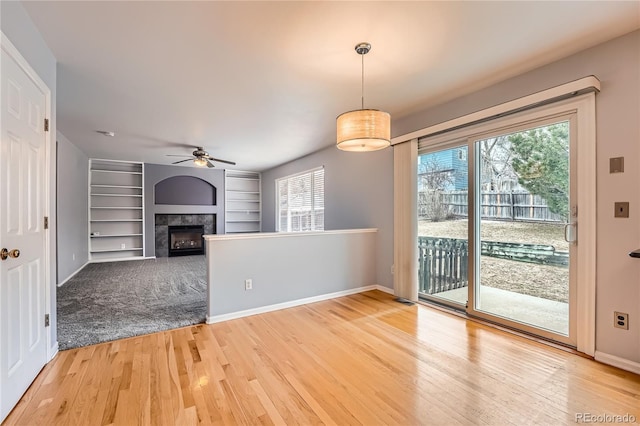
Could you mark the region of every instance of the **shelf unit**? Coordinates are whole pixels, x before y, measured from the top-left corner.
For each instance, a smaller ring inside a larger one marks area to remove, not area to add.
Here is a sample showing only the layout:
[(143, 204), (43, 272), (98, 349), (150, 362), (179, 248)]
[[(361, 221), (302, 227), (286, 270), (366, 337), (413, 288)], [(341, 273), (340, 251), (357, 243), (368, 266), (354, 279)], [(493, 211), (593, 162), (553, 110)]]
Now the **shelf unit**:
[(105, 261), (129, 260), (144, 257), (144, 198), (143, 179), (144, 167), (143, 163), (100, 159), (91, 159), (89, 163), (89, 240), (90, 260), (94, 262)]
[(261, 228), (261, 175), (257, 172), (230, 170), (225, 170), (225, 233), (229, 234), (236, 233), (247, 233), (260, 232)]

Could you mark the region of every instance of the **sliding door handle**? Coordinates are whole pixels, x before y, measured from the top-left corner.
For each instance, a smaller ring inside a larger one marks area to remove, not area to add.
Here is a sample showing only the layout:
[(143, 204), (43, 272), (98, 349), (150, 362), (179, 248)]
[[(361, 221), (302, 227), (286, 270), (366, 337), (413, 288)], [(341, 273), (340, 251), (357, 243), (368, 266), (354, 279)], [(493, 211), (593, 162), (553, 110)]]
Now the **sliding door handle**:
[(571, 223), (567, 223), (564, 227), (564, 237), (565, 241), (571, 244), (576, 244), (577, 242), (576, 233), (577, 235), (577, 222), (573, 222)]

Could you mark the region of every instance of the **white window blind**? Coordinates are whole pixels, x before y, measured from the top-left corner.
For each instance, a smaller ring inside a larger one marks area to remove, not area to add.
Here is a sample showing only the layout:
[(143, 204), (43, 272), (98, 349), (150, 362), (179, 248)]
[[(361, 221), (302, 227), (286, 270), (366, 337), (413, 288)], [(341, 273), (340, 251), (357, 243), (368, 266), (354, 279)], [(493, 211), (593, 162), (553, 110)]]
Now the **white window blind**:
[(320, 168), (276, 180), (278, 213), (277, 218), (277, 230), (281, 232), (292, 232), (324, 230), (324, 169)]

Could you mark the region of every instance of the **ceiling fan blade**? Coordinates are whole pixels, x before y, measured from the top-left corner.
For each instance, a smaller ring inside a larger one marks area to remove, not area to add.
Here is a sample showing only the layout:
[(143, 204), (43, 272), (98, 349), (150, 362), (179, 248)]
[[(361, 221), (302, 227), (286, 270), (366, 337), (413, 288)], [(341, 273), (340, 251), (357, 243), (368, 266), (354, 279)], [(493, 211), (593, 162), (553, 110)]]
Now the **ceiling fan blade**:
[(232, 165), (236, 165), (236, 163), (231, 161), (219, 159), (209, 156), (208, 159), (214, 161), (228, 164)]
[(208, 160), (210, 159), (206, 159), (208, 169), (209, 168), (214, 168), (215, 166)]
[(192, 161), (192, 159), (190, 158), (187, 159), (178, 161), (171, 163), (173, 164), (177, 164), (189, 161)]
[(170, 156), (185, 157), (185, 158), (187, 157), (191, 157), (190, 155), (186, 155), (170, 154), (166, 154), (166, 156)]

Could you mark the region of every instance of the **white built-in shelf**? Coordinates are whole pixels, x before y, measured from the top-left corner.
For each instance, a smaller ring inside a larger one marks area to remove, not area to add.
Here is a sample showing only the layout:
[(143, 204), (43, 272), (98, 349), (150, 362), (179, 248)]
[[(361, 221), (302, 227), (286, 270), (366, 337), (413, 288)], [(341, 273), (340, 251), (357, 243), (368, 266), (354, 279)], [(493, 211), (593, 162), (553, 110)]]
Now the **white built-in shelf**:
[(141, 247), (137, 247), (135, 248), (127, 248), (121, 249), (123, 248), (105, 249), (91, 250), (91, 253), (101, 253), (116, 252), (137, 251), (141, 251), (144, 249)]
[(144, 254), (144, 165), (139, 162), (135, 162), (95, 159), (91, 159), (89, 163), (89, 184), (88, 193), (90, 197), (89, 214), (89, 249), (91, 261), (106, 261), (129, 260), (133, 258), (143, 258)]
[(92, 205), (91, 209), (99, 209), (118, 210), (141, 210), (144, 208), (142, 207), (118, 207), (120, 206), (106, 207), (102, 206), (98, 207), (93, 207)]
[(91, 219), (90, 222), (141, 222), (144, 220), (142, 219)]
[(91, 238), (104, 238), (123, 237), (127, 237), (140, 236), (144, 235), (140, 233), (138, 234), (120, 234), (102, 235), (91, 235)]
[(96, 184), (92, 184), (91, 187), (110, 188), (118, 188), (137, 189), (142, 189), (142, 187), (140, 186), (136, 186), (116, 185), (108, 185)]
[(91, 196), (95, 196), (112, 197), (137, 197), (141, 198), (143, 196), (140, 194), (112, 194), (96, 193), (92, 193)]
[(261, 227), (261, 177), (260, 173), (243, 171), (229, 170), (225, 170), (225, 233), (229, 234), (236, 233), (259, 232)]
[(92, 172), (107, 173), (120, 173), (134, 175), (142, 175), (142, 172), (132, 171), (111, 170), (95, 169), (91, 169)]

